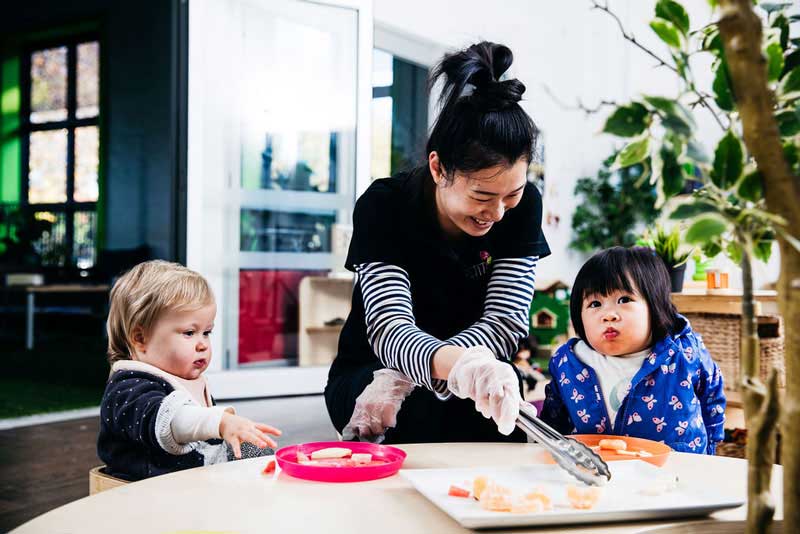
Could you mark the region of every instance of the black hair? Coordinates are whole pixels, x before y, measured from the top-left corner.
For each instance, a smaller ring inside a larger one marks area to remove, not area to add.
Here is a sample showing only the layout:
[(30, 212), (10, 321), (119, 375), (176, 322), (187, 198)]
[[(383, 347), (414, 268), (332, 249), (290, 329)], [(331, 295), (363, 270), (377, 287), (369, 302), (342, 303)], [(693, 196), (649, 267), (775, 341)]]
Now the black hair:
[(670, 278), (663, 260), (650, 249), (642, 247), (613, 247), (596, 253), (583, 265), (577, 275), (572, 289), (570, 301), (570, 314), (577, 335), (588, 344), (581, 315), (584, 298), (593, 294), (606, 296), (615, 291), (637, 292), (645, 299), (650, 313), (652, 340), (655, 343), (674, 331), (679, 321), (676, 309), (670, 298)]
[(531, 161), (539, 132), (532, 119), (518, 104), (525, 90), (524, 84), (516, 79), (500, 80), (513, 62), (513, 54), (507, 46), (484, 41), (473, 45), (464, 50), (446, 55), (434, 69), (429, 79), (429, 90), (441, 77), (444, 82), (439, 100), (440, 110), (427, 142), (426, 155), (436, 150), (447, 181), (452, 181), (456, 171), (469, 172), (504, 165), (511, 166), (521, 158)]
[(518, 345), (517, 352), (527, 350), (531, 352), (533, 356), (537, 349), (539, 344), (537, 339), (534, 335), (530, 334), (527, 336), (523, 337), (519, 340)]

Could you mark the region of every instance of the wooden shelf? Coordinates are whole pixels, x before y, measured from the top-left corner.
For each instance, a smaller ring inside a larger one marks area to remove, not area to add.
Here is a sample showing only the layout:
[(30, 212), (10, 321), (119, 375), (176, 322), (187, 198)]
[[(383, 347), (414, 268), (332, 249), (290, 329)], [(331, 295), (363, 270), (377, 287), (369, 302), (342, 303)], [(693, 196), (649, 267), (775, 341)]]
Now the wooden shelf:
[(349, 314), (353, 288), (353, 277), (306, 277), (301, 281), (299, 289), (299, 318), (298, 361), (300, 366), (308, 366), (329, 365), (333, 360), (338, 349), (338, 338), (343, 325), (326, 326), (324, 323), (335, 318), (346, 318)]
[[(741, 291), (731, 290), (708, 292), (704, 289), (689, 289), (683, 292), (671, 294), (672, 301), (680, 313), (712, 313), (734, 315), (741, 315)], [(755, 305), (754, 310), (756, 315), (777, 313), (777, 295), (776, 291), (763, 290), (754, 292)]]

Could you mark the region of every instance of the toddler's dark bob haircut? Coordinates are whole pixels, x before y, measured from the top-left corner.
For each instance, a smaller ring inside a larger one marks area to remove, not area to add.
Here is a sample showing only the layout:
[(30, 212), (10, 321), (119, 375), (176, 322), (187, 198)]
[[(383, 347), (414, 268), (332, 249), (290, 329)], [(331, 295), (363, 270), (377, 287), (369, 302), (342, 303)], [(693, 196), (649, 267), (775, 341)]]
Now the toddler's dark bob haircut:
[(584, 299), (594, 294), (606, 296), (615, 291), (638, 292), (646, 301), (650, 314), (651, 322), (652, 342), (656, 343), (675, 330), (678, 325), (677, 311), (670, 298), (670, 278), (663, 260), (650, 249), (641, 247), (612, 247), (595, 254), (583, 265), (576, 277), (571, 294), (570, 305), (571, 318), (577, 335), (588, 344), (581, 314)]

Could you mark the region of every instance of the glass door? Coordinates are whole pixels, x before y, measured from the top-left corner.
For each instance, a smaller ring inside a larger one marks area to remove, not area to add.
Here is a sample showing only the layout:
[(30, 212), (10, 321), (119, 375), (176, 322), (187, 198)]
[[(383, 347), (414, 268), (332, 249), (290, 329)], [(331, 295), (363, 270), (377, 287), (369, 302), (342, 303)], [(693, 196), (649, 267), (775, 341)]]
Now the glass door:
[(343, 259), (334, 255), (333, 234), (337, 225), (350, 225), (354, 199), (369, 182), (369, 118), (372, 39), (370, 3), (366, 0), (311, 2), (296, 0), (217, 0), (190, 5), (187, 263), (212, 279), (218, 303), (216, 350), (218, 344), (222, 357), (215, 356), (220, 369), (294, 365), (298, 354), (298, 288), (303, 277), (328, 273)]

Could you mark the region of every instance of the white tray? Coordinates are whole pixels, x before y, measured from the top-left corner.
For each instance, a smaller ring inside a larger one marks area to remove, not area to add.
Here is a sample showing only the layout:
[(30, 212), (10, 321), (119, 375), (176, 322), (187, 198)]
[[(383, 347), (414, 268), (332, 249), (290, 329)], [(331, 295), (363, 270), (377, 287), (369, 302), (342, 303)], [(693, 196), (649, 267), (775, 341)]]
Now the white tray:
[[(401, 470), (400, 474), (433, 503), (466, 528), (490, 528), (625, 521), (674, 517), (702, 516), (718, 510), (740, 507), (745, 501), (745, 496), (725, 494), (717, 483), (711, 492), (708, 487), (689, 487), (679, 482), (676, 488), (656, 496), (648, 496), (642, 492), (655, 481), (662, 481), (669, 477), (670, 472), (642, 461), (609, 462), (613, 478), (602, 490), (600, 501), (590, 510), (573, 510), (566, 497), (566, 487), (570, 484), (581, 484), (555, 465), (536, 465), (515, 467)], [(519, 491), (542, 487), (553, 501), (553, 510), (539, 513), (526, 514), (486, 511), (474, 499), (447, 496), (450, 485), (455, 484), (471, 490), (471, 481), (478, 475), (485, 475), (495, 482)]]

